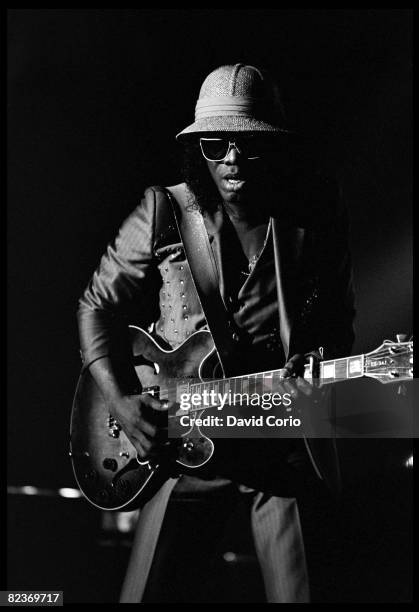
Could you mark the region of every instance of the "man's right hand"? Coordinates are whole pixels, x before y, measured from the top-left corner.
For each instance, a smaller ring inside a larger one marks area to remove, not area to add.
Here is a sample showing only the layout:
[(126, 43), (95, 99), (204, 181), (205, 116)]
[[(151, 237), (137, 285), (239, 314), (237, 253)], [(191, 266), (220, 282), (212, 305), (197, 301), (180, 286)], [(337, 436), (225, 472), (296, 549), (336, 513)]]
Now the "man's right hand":
[(167, 421), (169, 402), (165, 401), (161, 401), (147, 394), (142, 394), (138, 395), (132, 395), (122, 396), (117, 400), (113, 400), (110, 406), (110, 411), (115, 417), (126, 435), (137, 451), (140, 458), (146, 460), (151, 457), (155, 456), (165, 443), (167, 439), (168, 422)]
[(147, 459), (157, 454), (167, 440), (168, 420), (168, 408), (173, 404), (166, 401), (161, 401), (148, 394), (130, 395), (125, 395), (120, 387), (110, 358), (106, 356), (91, 363), (89, 369), (102, 393), (110, 413), (116, 418), (124, 432), (137, 451), (141, 459)]

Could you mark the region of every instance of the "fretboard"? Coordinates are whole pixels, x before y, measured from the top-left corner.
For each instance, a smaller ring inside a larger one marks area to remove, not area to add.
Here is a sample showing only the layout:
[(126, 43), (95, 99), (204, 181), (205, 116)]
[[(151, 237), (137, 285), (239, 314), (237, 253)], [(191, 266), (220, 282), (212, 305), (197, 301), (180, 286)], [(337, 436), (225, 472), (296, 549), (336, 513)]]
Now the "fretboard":
[[(195, 395), (197, 402), (199, 397), (202, 401), (190, 410), (200, 410), (218, 405), (210, 399), (221, 396), (234, 398), (234, 394), (246, 394), (250, 396), (274, 393), (280, 389), (283, 379), (280, 375), (280, 369), (269, 371), (190, 384), (187, 390), (191, 397)], [(364, 376), (364, 354), (350, 357), (320, 362), (319, 378), (318, 383), (322, 385)], [(182, 392), (186, 391), (184, 386)], [(307, 378), (307, 368), (305, 376)]]

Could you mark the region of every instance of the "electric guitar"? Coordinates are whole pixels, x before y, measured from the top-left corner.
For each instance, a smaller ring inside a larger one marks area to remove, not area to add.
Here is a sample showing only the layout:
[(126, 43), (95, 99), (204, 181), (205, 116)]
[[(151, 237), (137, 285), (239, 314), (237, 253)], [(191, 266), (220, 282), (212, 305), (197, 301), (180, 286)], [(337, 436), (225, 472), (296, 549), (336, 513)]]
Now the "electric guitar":
[[(178, 469), (201, 467), (211, 459), (215, 445), (195, 424), (177, 439), (168, 442), (168, 457), (159, 463), (151, 460), (142, 460), (114, 417), (109, 411), (101, 393), (90, 373), (87, 369), (79, 378), (73, 403), (70, 430), (70, 455), (76, 480), (81, 491), (94, 506), (104, 510), (130, 510), (138, 507), (150, 499), (172, 473), (173, 465)], [(179, 380), (176, 393), (192, 393), (213, 392), (223, 394), (232, 390), (238, 393), (257, 391), (264, 382), (268, 382), (273, 393), (279, 381), (279, 370), (226, 378), (223, 377), (210, 331), (203, 330), (194, 333), (175, 350), (161, 345), (148, 333), (139, 327), (129, 326), (134, 379), (128, 383), (131, 393), (149, 393), (163, 400), (168, 398), (167, 380)], [(315, 376), (318, 385), (326, 385), (338, 381), (370, 376), (382, 383), (402, 382), (413, 378), (413, 341), (397, 342), (386, 340), (375, 351), (365, 354), (321, 362), (317, 373), (313, 373), (313, 362), (306, 365), (304, 377), (311, 379)], [(190, 409), (202, 415), (206, 406)], [(169, 418), (178, 418), (177, 414), (169, 414)]]

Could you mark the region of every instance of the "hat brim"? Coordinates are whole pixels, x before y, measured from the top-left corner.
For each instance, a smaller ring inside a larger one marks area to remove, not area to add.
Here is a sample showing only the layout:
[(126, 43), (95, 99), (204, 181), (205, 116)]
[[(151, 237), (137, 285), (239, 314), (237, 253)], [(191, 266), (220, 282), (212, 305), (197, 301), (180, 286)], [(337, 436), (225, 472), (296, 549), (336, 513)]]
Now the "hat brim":
[(194, 135), (204, 132), (259, 132), (283, 134), (292, 134), (291, 131), (268, 122), (251, 117), (241, 116), (217, 116), (199, 119), (176, 135), (176, 140), (182, 140)]

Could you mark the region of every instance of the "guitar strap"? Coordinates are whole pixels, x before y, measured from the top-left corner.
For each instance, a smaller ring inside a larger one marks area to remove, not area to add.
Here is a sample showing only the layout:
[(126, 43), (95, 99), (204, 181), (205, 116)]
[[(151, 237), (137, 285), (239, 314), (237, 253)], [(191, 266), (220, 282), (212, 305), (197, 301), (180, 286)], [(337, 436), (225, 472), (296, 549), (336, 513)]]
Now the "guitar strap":
[(197, 293), (225, 376), (234, 375), (234, 352), (237, 344), (233, 338), (235, 328), (223, 301), (220, 291), (219, 278), (215, 259), (201, 213), (188, 207), (191, 203), (189, 192), (184, 184), (169, 187), (165, 190), (170, 200), (176, 222)]

